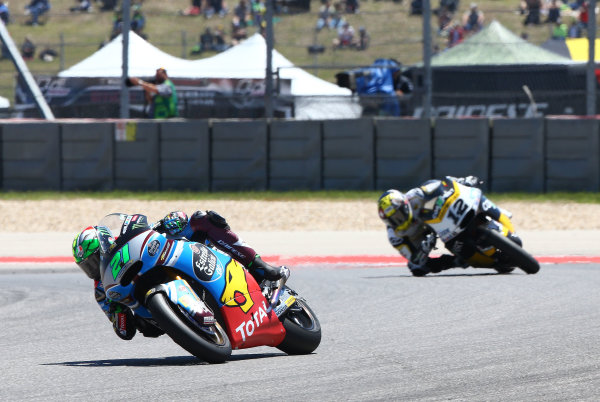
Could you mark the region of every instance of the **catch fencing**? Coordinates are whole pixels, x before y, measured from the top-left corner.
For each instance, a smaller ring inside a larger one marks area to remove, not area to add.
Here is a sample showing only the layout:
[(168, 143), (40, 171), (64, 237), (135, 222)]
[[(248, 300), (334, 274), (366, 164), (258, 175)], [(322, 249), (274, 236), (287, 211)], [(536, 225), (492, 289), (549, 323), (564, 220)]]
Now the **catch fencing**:
[(159, 122), (146, 120), (23, 122), (5, 122), (0, 125), (0, 188), (5, 191), (27, 191), (38, 190), (75, 191), (137, 190), (142, 191), (187, 190), (195, 191), (380, 190), (391, 188), (407, 189), (433, 177), (475, 175), (484, 180), (483, 188), (488, 191), (501, 192), (598, 191), (600, 187), (600, 148), (598, 119), (548, 118), (527, 119), (416, 119), (372, 118), (320, 121), (268, 120), (179, 120)]

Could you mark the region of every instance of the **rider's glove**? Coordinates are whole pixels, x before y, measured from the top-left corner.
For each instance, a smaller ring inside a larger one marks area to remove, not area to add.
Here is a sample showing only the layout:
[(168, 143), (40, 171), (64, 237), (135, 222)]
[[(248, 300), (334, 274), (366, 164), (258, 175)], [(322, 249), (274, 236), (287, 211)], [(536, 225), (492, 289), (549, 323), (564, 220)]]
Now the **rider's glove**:
[(161, 227), (164, 231), (173, 236), (176, 236), (182, 233), (186, 226), (188, 222), (188, 217), (184, 212), (178, 211), (174, 211), (165, 216), (161, 221)]
[(474, 187), (481, 183), (480, 182), (477, 176), (468, 176), (464, 178), (463, 183), (464, 184), (468, 186), (473, 187)]
[(111, 320), (113, 324), (113, 328), (115, 332), (121, 339), (126, 340), (130, 340), (134, 337), (136, 333), (135, 318), (131, 309), (122, 305), (118, 303), (111, 303), (109, 310), (111, 316)]

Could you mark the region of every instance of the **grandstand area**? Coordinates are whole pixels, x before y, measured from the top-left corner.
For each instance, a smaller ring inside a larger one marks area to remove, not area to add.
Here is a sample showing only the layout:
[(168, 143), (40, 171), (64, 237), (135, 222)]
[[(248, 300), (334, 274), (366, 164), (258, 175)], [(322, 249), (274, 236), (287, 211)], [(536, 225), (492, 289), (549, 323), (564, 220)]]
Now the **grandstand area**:
[[(351, 66), (363, 66), (371, 64), (378, 57), (393, 57), (407, 66), (422, 60), (422, 18), (418, 15), (410, 15), (410, 1), (372, 0), (361, 0), (358, 14), (345, 13), (342, 17), (358, 31), (363, 26), (370, 36), (370, 44), (366, 50), (346, 49), (334, 49), (332, 44), (336, 31), (324, 29), (316, 34), (315, 27), (321, 2), (312, 0), (309, 12), (286, 13), (282, 6), (274, 19), (275, 48), (298, 66), (320, 66), (306, 70), (331, 82), (335, 82), (334, 74)], [(12, 19), (7, 28), (18, 46), (28, 37), (36, 46), (36, 57), (27, 62), (34, 75), (53, 75), (92, 54), (109, 38), (116, 12), (99, 10), (100, 2), (92, 1), (93, 11), (83, 13), (73, 13), (68, 10), (77, 4), (77, 0), (50, 0), (52, 8), (37, 27), (24, 24), (30, 18), (24, 13), (28, 0), (15, 0), (8, 2)], [(207, 28), (224, 28), (227, 40), (231, 38), (231, 21), (237, 0), (225, 0), (230, 12), (223, 17), (186, 16), (179, 13), (191, 5), (189, 0), (162, 1), (144, 0), (141, 6), (146, 18), (144, 32), (152, 44), (175, 56), (191, 58), (208, 57), (215, 54), (208, 52), (195, 56), (189, 55), (200, 34)], [(550, 38), (551, 26), (547, 24), (523, 26), (524, 15), (518, 12), (519, 3), (514, 0), (486, 0), (477, 3), (480, 10), (484, 12), (486, 25), (495, 19), (518, 35), (525, 34), (532, 43), (539, 44)], [(14, 99), (15, 70), (10, 60), (6, 59), (0, 61), (0, 95)], [(446, 38), (438, 33), (437, 15), (432, 15), (433, 43), (442, 51), (446, 45)], [(37, 54), (47, 48), (55, 50), (58, 54), (52, 61), (39, 60)], [(459, 20), (471, 4), (464, 0), (460, 3), (454, 19)], [(325, 52), (309, 55), (308, 47), (315, 44), (323, 46)], [(256, 27), (250, 26), (247, 31), (249, 36), (256, 32)], [(432, 8), (439, 8), (439, 1), (432, 0)], [(565, 16), (567, 23), (575, 16)]]

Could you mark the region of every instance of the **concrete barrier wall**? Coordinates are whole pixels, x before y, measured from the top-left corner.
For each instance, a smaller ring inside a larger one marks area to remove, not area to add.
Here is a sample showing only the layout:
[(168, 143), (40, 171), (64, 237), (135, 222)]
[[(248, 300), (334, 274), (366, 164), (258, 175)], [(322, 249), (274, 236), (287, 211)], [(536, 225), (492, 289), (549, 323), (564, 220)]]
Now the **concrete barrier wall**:
[(279, 191), (299, 189), (312, 190), (318, 190), (322, 188), (322, 126), (320, 122), (314, 121), (274, 121), (270, 123), (269, 146), (269, 189)]
[(512, 191), (600, 191), (600, 126), (596, 119), (503, 119), (423, 120), (378, 118), (331, 121), (243, 120), (203, 120), (104, 122), (98, 121), (16, 122), (0, 124), (0, 186), (2, 190), (91, 190), (100, 191), (116, 189), (148, 191), (171, 190), (213, 191), (268, 190), (384, 190), (388, 188), (409, 189), (430, 178), (475, 174), (485, 181), (483, 189), (501, 192)]
[(55, 123), (15, 123), (2, 125), (2, 189), (7, 190), (17, 190), (21, 191), (32, 190), (53, 190), (57, 191), (61, 189), (61, 165), (60, 126)]
[(484, 181), (482, 188), (487, 189), (489, 182), (489, 163), (490, 159), (489, 148), (489, 119), (470, 119), (462, 120), (436, 119), (433, 138), (433, 177), (442, 177), (447, 175), (460, 177), (470, 175), (475, 175)]
[(126, 124), (120, 123), (115, 124), (114, 166), (115, 176), (115, 189), (132, 190), (159, 191), (159, 125), (154, 122), (133, 121)]
[(114, 188), (114, 125), (107, 123), (90, 124), (81, 122), (77, 123), (66, 123), (61, 125), (62, 139), (61, 143), (62, 157), (62, 190), (71, 191), (77, 190), (90, 191), (94, 190), (99, 191), (110, 190)]
[(597, 120), (571, 120), (547, 119), (545, 165), (546, 171), (546, 191), (598, 191), (600, 184), (599, 174), (600, 170), (599, 157), (600, 150), (599, 143), (599, 126)]
[(430, 120), (375, 119), (375, 177), (377, 189), (387, 189), (391, 188), (404, 189), (415, 187), (432, 177), (432, 128)]
[(491, 190), (497, 192), (517, 191), (528, 192), (544, 192), (544, 119), (501, 119), (493, 121), (493, 127), (491, 139), (491, 172), (490, 176)]
[(327, 190), (374, 190), (374, 152), (373, 119), (353, 119), (351, 120), (323, 121), (323, 188)]
[(259, 191), (267, 189), (267, 120), (254, 120), (252, 121), (216, 121), (212, 123), (211, 154), (212, 159), (211, 168), (211, 190), (218, 191), (254, 190)]
[(208, 121), (195, 121), (160, 123), (160, 139), (159, 143), (160, 155), (160, 190), (167, 190), (210, 191), (210, 133)]

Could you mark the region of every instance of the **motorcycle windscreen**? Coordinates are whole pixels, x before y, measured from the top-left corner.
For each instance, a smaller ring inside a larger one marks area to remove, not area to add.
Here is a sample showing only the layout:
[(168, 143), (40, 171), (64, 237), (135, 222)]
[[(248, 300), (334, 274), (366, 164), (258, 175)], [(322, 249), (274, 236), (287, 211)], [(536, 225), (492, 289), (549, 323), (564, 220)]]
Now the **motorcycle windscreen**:
[(226, 323), (227, 331), (233, 349), (240, 349), (258, 346), (276, 346), (284, 340), (285, 330), (274, 311), (268, 311), (268, 303), (255, 280), (236, 260), (231, 259), (225, 268), (225, 287), (219, 301), (223, 304), (221, 312)]

